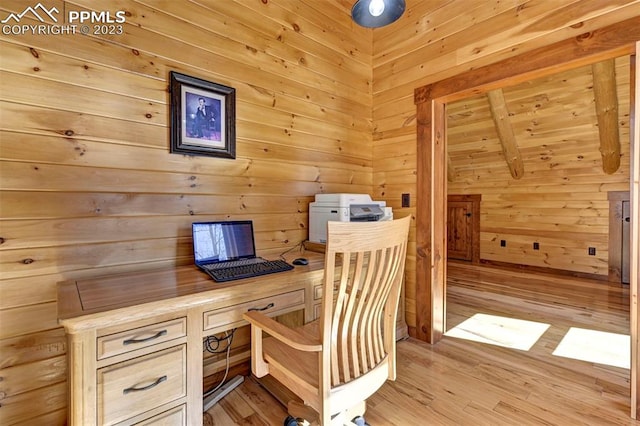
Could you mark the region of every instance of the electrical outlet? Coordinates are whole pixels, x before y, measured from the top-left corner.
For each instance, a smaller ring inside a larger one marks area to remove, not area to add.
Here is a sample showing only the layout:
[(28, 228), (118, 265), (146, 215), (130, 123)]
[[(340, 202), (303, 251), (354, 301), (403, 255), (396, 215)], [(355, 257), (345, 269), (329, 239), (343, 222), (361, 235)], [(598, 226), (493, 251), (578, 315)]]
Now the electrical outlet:
[(538, 242), (534, 242), (533, 245), (533, 250), (539, 250), (540, 246), (539, 248), (539, 244)]
[(506, 240), (501, 240), (500, 242), (500, 246), (502, 247), (506, 247)]
[(410, 194), (408, 193), (403, 193), (402, 196), (402, 207), (410, 207)]
[(594, 247), (589, 247), (588, 250), (588, 255), (593, 256), (597, 255), (596, 254), (596, 248)]

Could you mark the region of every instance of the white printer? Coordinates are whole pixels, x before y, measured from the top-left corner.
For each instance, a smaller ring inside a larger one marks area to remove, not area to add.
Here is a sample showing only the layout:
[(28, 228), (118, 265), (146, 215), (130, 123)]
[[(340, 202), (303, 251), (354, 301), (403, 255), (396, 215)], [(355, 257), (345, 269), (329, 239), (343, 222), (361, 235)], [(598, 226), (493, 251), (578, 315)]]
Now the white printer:
[(343, 222), (354, 221), (369, 221), (392, 220), (393, 216), (391, 207), (386, 207), (386, 202), (382, 201), (373, 201), (369, 195), (365, 194), (349, 194), (341, 193), (339, 194), (319, 194), (315, 195), (315, 201), (310, 203), (309, 212), (309, 239), (311, 242), (326, 243), (327, 235), (327, 221), (339, 221)]

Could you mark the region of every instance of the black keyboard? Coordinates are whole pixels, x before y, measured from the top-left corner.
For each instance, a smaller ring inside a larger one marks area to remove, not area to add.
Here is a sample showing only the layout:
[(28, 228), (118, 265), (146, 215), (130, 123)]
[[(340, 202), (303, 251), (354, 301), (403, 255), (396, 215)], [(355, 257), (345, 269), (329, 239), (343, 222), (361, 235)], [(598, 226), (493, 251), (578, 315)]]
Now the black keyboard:
[(220, 282), (235, 280), (285, 271), (291, 270), (295, 267), (281, 260), (274, 260), (257, 263), (241, 265), (227, 268), (206, 270), (206, 271), (215, 281)]

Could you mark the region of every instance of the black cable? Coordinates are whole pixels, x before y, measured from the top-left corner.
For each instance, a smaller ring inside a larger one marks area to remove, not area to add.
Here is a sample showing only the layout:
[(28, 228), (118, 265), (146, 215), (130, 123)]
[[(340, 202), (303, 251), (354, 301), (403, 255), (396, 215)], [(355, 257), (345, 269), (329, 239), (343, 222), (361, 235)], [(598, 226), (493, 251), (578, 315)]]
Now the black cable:
[[(214, 335), (206, 337), (204, 340), (204, 347), (207, 352), (215, 354), (224, 353), (231, 344), (233, 340), (234, 334), (236, 330), (235, 328), (229, 332), (225, 332), (225, 337), (219, 337)], [(221, 343), (226, 341), (227, 345), (222, 349), (220, 349)]]
[(284, 255), (297, 248), (299, 248), (301, 253), (303, 252), (304, 246), (304, 242), (308, 240), (302, 240), (294, 246), (288, 249), (281, 253), (280, 254), (279, 256), (281, 260), (286, 260), (284, 257)]
[[(230, 331), (225, 332), (225, 337), (221, 338), (214, 336), (209, 336), (205, 338), (204, 343), (205, 349), (208, 352), (217, 354), (226, 352), (226, 362), (225, 373), (222, 379), (218, 385), (207, 391), (203, 395), (203, 397), (207, 397), (219, 389), (225, 382), (227, 378), (229, 370), (230, 364), (230, 356), (231, 344), (233, 340), (234, 335), (237, 328), (235, 328)], [(219, 350), (220, 343), (226, 339), (228, 345), (223, 349)], [(216, 348), (211, 348), (210, 340), (213, 340), (216, 344)]]

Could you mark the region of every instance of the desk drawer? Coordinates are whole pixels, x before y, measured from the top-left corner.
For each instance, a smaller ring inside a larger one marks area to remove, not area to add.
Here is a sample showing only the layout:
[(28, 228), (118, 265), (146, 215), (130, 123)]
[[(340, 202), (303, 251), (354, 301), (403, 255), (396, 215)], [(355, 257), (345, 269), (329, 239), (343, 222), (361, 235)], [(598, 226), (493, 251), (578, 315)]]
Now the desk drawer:
[(97, 370), (98, 418), (98, 424), (110, 425), (145, 412), (151, 409), (185, 396), (186, 392), (186, 344), (174, 347)]
[(174, 408), (165, 412), (152, 417), (139, 423), (135, 423), (135, 426), (186, 426), (186, 407), (184, 404)]
[(279, 314), (296, 307), (304, 308), (304, 289), (294, 291), (252, 301), (215, 310), (204, 312), (204, 330), (208, 330), (219, 327), (220, 331), (227, 330), (231, 328), (246, 324), (248, 323), (242, 319), (242, 315), (251, 310), (259, 310), (267, 315), (272, 314)]
[(174, 320), (153, 324), (146, 326), (128, 330), (122, 332), (100, 337), (97, 340), (97, 359), (99, 360), (135, 350), (185, 336), (186, 336), (186, 318), (179, 318)]

